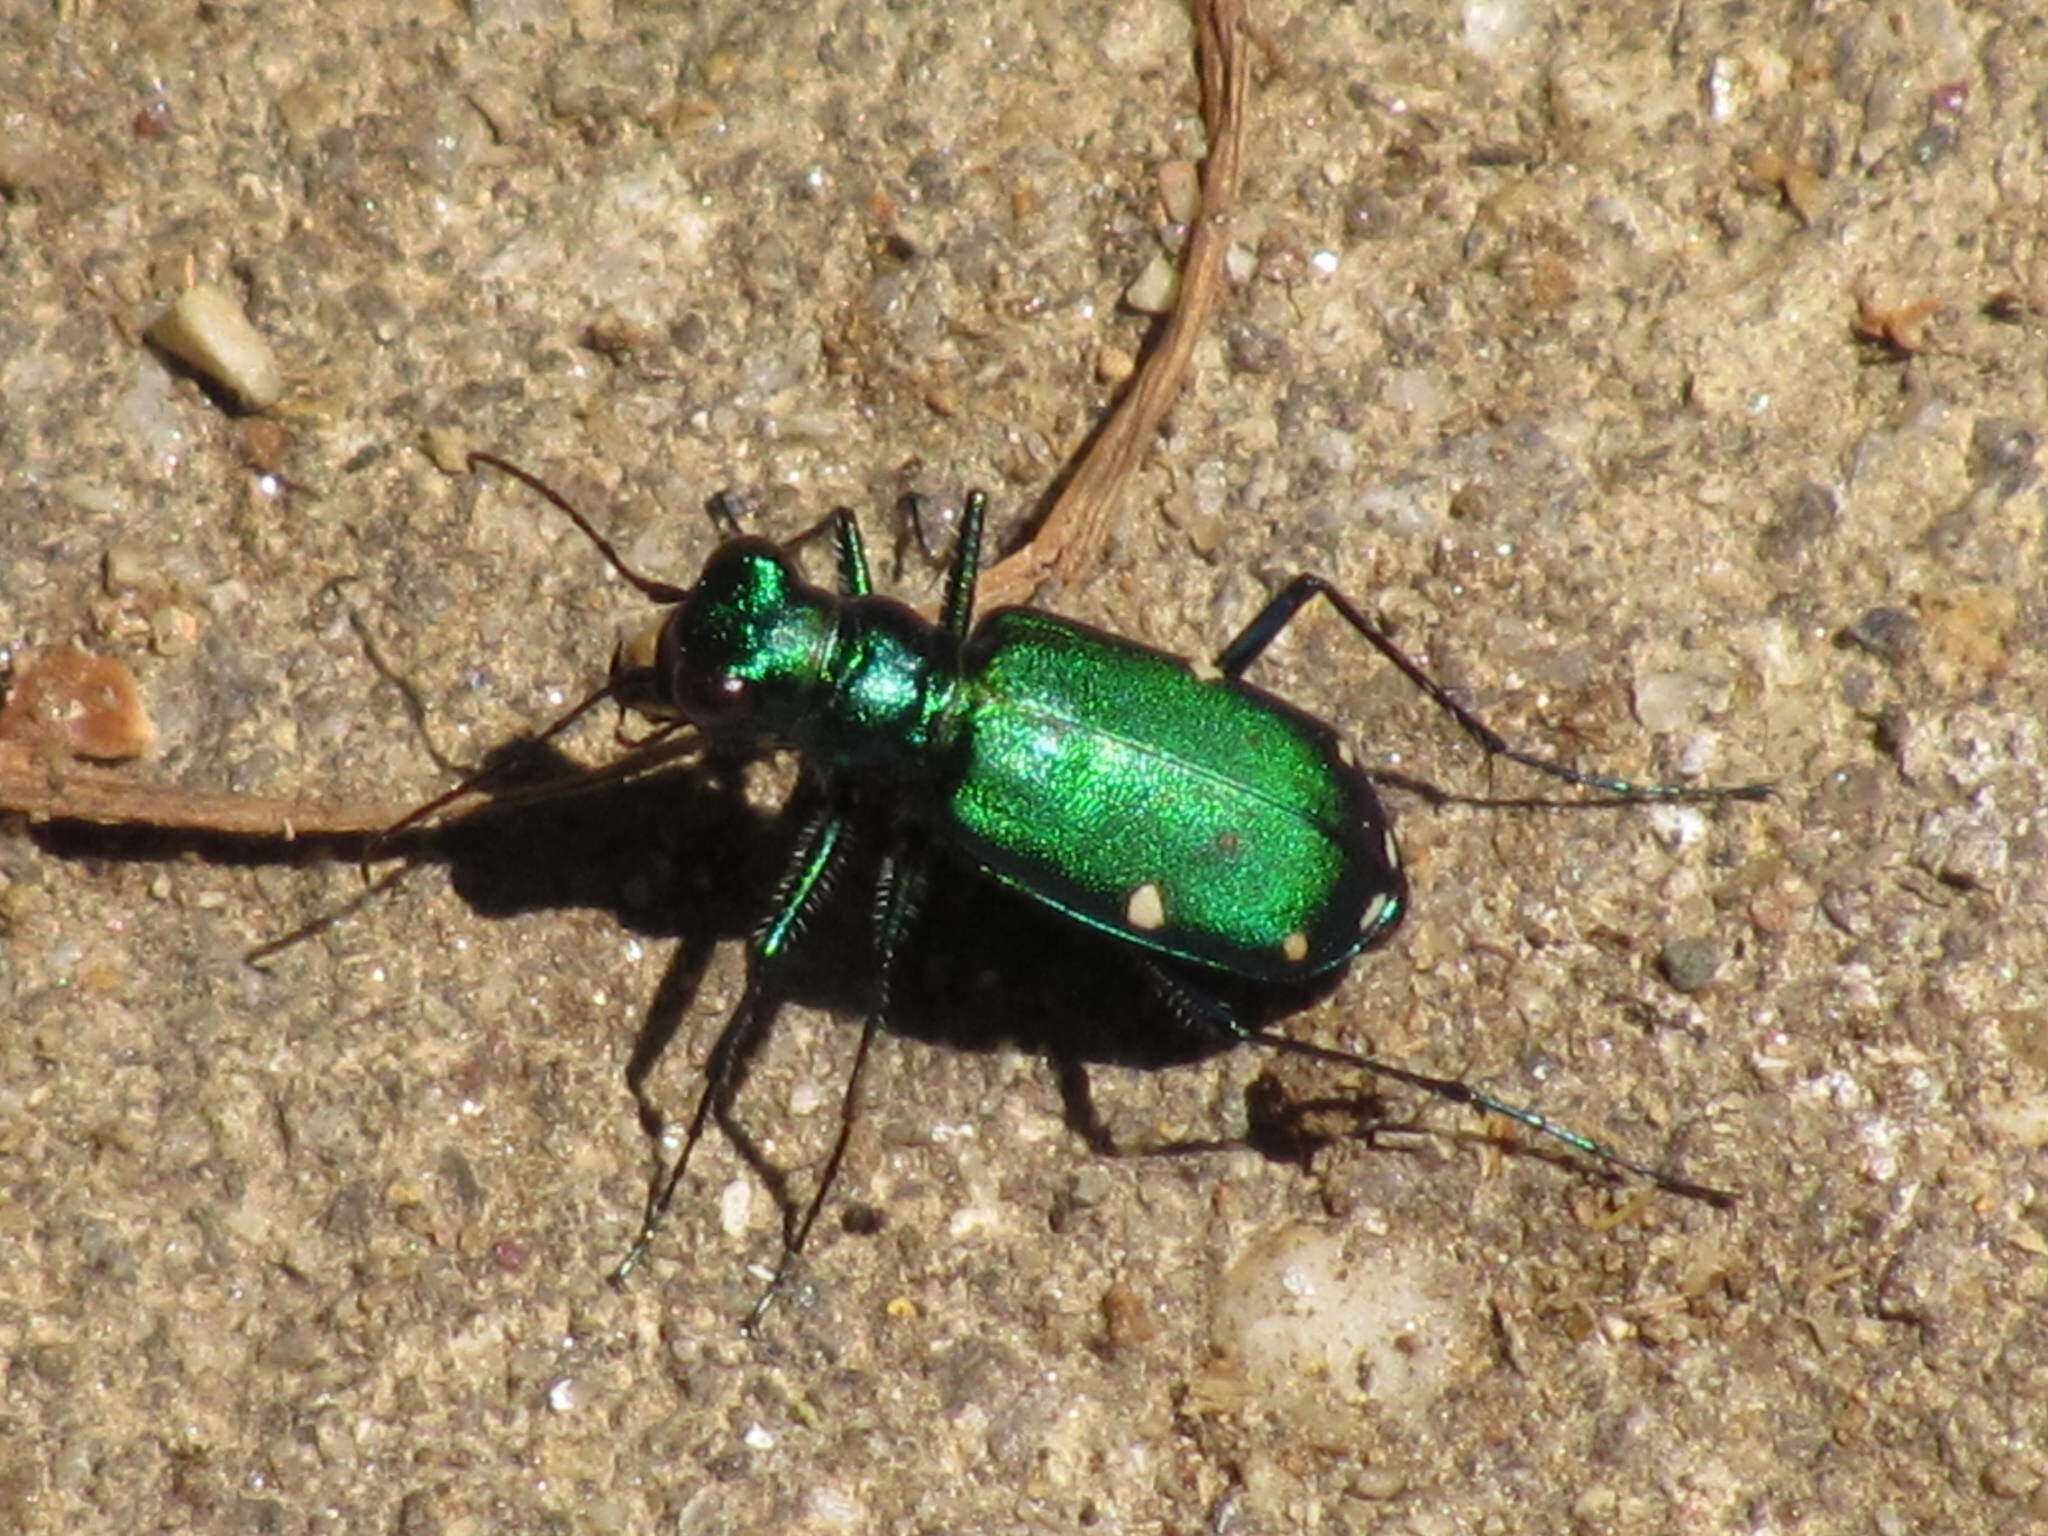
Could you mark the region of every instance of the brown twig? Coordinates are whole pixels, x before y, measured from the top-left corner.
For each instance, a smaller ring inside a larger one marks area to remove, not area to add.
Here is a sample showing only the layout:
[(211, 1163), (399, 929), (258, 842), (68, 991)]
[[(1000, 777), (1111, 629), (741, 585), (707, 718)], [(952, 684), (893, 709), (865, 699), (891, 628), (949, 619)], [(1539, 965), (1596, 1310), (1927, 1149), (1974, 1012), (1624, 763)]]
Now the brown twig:
[(1122, 488), (1148, 448), (1190, 370), (1194, 349), (1205, 328), (1218, 290), (1241, 176), (1249, 84), (1249, 37), (1238, 0), (1194, 0), (1204, 119), (1210, 145), (1201, 176), (1201, 210), (1186, 245), (1177, 299), (1155, 342), (1029, 543), (984, 573), (980, 586), (981, 607), (1025, 602), (1048, 579), (1071, 583), (1095, 567), (1109, 538)]
[(58, 821), (104, 826), (131, 826), (288, 842), (307, 837), (354, 837), (371, 835), (395, 823), (407, 808), (382, 802), (287, 798), (204, 791), (152, 783), (125, 772), (72, 763), (53, 763), (12, 743), (0, 742), (0, 811), (24, 815), (32, 822)]
[[(365, 799), (308, 799), (244, 795), (153, 784), (125, 772), (72, 763), (51, 763), (12, 743), (0, 742), (0, 814), (20, 814), (30, 821), (129, 827), (286, 843), (307, 839), (375, 839), (404, 821), (418, 806)], [(533, 783), (494, 790), (478, 785), (471, 804), (451, 803), (427, 825), (441, 827), (474, 815), (495, 814), (529, 805), (563, 801), (642, 778), (700, 750), (695, 737), (679, 735), (644, 744), (614, 762)]]

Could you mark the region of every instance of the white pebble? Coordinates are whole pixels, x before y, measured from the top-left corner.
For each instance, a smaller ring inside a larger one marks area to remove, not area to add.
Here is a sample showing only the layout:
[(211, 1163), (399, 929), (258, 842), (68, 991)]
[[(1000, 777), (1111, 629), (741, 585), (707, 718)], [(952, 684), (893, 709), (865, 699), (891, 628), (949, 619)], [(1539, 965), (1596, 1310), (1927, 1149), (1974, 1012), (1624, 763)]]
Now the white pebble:
[(149, 341), (232, 394), (247, 409), (260, 410), (276, 402), (283, 393), (283, 378), (272, 349), (233, 297), (214, 285), (199, 283), (188, 289), (146, 332)]
[(733, 1179), (721, 1191), (719, 1201), (719, 1215), (721, 1228), (726, 1237), (738, 1237), (746, 1232), (750, 1222), (752, 1202), (751, 1187), (745, 1179)]
[(1178, 288), (1178, 275), (1172, 262), (1163, 253), (1154, 256), (1125, 292), (1124, 301), (1131, 308), (1142, 313), (1163, 314), (1172, 310)]

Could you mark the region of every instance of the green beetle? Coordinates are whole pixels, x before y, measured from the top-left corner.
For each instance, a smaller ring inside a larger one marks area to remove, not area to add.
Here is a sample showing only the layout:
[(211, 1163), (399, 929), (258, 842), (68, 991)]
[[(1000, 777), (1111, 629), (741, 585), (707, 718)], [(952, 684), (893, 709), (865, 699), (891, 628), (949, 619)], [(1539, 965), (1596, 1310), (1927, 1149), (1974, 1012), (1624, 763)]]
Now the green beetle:
[(1487, 751), (1569, 783), (1631, 800), (1760, 798), (1764, 785), (1724, 790), (1642, 785), (1573, 769), (1513, 748), (1426, 675), (1348, 601), (1316, 576), (1296, 577), (1205, 667), (1035, 609), (1007, 608), (973, 619), (986, 498), (968, 496), (938, 624), (873, 591), (864, 544), (852, 513), (840, 509), (819, 526), (835, 536), (839, 591), (806, 583), (785, 547), (744, 535), (718, 547), (694, 587), (679, 588), (635, 574), (580, 513), (533, 476), (494, 455), (474, 456), (533, 487), (569, 515), (622, 575), (668, 612), (650, 662), (621, 667), (606, 691), (627, 705), (731, 742), (792, 747), (824, 784), (825, 808), (801, 833), (775, 906), (751, 940), (749, 992), (716, 1044), (681, 1150), (655, 1192), (620, 1279), (642, 1258), (740, 1058), (765, 1024), (759, 1001), (846, 854), (853, 796), (890, 804), (898, 834), (883, 862), (873, 910), (876, 987), (844, 1095), (838, 1139), (748, 1326), (757, 1322), (790, 1271), (833, 1185), (855, 1120), (862, 1070), (889, 1008), (891, 974), (923, 893), (923, 851), (931, 849), (1128, 946), (1187, 1029), (1218, 1043), (1257, 1043), (1390, 1078), (1509, 1118), (1681, 1194), (1724, 1205), (1729, 1195), (1664, 1173), (1475, 1088), (1249, 1026), (1203, 985), (1203, 975), (1284, 987), (1325, 975), (1391, 934), (1406, 910), (1406, 885), (1395, 841), (1374, 785), (1330, 726), (1243, 680), (1243, 674), (1308, 600), (1318, 595)]

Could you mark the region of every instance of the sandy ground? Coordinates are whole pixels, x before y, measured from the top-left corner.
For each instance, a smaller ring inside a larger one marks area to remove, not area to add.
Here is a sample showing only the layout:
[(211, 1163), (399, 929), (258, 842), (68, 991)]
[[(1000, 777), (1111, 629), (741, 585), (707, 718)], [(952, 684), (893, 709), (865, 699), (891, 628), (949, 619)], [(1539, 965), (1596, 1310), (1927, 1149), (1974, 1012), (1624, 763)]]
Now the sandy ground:
[[(1164, 1071), (1093, 1069), (1095, 1103), (1122, 1138), (1226, 1143), (1189, 1157), (1099, 1157), (1068, 1126), (1053, 1072), (1033, 1053), (886, 1040), (840, 1204), (761, 1340), (736, 1330), (778, 1241), (773, 1197), (724, 1140), (710, 1144), (646, 1270), (622, 1293), (604, 1282), (637, 1222), (650, 1164), (623, 1068), (659, 998), (684, 1015), (653, 1092), (684, 1108), (784, 841), (773, 764), (739, 788), (697, 777), (569, 819), (519, 817), (258, 972), (242, 955), (357, 891), (350, 863), (12, 828), (0, 840), (0, 1528), (30, 1531), (2004, 1532), (2048, 1520), (2048, 1213), (2037, 1185), (2048, 1140), (2040, 435), (2048, 421), (2048, 26), (2031, 6), (1260, 5), (1255, 119), (1232, 285), (1102, 569), (1045, 602), (1176, 652), (1209, 651), (1292, 571), (1328, 573), (1520, 742), (1633, 774), (1778, 783), (1773, 804), (1613, 815), (1439, 810), (1394, 793), (1417, 886), (1411, 921), (1289, 1030), (1475, 1080), (1743, 1196), (1733, 1212), (1617, 1186), (1452, 1109), (1388, 1095), (1399, 1135), (1313, 1139), (1297, 1158), (1242, 1144), (1271, 1106), (1353, 1098), (1356, 1080), (1238, 1053)], [(428, 432), (510, 452), (575, 494), (645, 568), (686, 581), (719, 536), (703, 500), (734, 487), (775, 535), (842, 501), (864, 511), (889, 586), (928, 600), (938, 575), (900, 536), (897, 497), (986, 486), (1014, 543), (1146, 337), (1118, 296), (1170, 242), (1158, 174), (1202, 150), (1186, 16), (1163, 0), (1000, 7), (562, 3), (155, 5), (12, 5), (0, 27), (0, 647), (79, 641), (136, 669), (163, 744), (134, 774), (189, 789), (410, 800), (449, 782), (350, 619), (419, 695), (430, 740), (471, 761), (600, 682), (616, 632), (645, 606), (532, 497), (435, 466)], [(1475, 755), (1335, 623), (1315, 618), (1278, 645), (1260, 677), (1355, 734), (1368, 761), (1484, 790)], [(856, 939), (783, 1014), (742, 1106), (763, 1157), (802, 1190), (831, 1138), (858, 989)], [(195, 277), (240, 296), (291, 385), (273, 411), (237, 416), (142, 344), (143, 328)], [(932, 984), (1032, 1015), (1039, 978), (1004, 977), (1005, 916), (949, 900), (912, 963)]]

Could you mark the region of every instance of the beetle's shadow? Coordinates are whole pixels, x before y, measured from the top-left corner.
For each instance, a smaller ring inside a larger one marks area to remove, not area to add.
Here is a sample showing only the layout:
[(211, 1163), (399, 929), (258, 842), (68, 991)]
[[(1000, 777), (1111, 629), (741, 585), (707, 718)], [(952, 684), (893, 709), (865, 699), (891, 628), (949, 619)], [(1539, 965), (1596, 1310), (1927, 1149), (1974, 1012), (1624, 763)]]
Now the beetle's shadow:
[[(1187, 1019), (1175, 993), (1193, 988), (1224, 1008), (1247, 1029), (1262, 1029), (1326, 996), (1342, 976), (1341, 970), (1307, 987), (1282, 988), (1233, 980), (1206, 969), (1147, 957), (1127, 942), (1075, 922), (971, 870), (942, 865), (934, 870), (925, 924), (901, 966), (901, 1012), (891, 1011), (894, 1032), (957, 1050), (1020, 1049), (1043, 1058), (1054, 1075), (1067, 1125), (1101, 1156), (1151, 1156), (1209, 1152), (1244, 1146), (1293, 1161), (1308, 1147), (1307, 1120), (1327, 1105), (1290, 1104), (1273, 1095), (1255, 1092), (1248, 1102), (1250, 1119), (1240, 1135), (1139, 1145), (1117, 1138), (1098, 1111), (1087, 1070), (1095, 1065), (1158, 1071), (1201, 1061), (1240, 1047), (1243, 1042)], [(1354, 1107), (1378, 1104), (1368, 1089), (1352, 1096)]]
[[(30, 834), (59, 856), (144, 861), (193, 854), (222, 865), (299, 865), (311, 858), (403, 854), (415, 864), (443, 864), (457, 895), (484, 918), (577, 908), (605, 910), (629, 930), (676, 946), (637, 1031), (626, 1075), (650, 1137), (660, 1134), (664, 1117), (643, 1092), (646, 1080), (692, 1014), (716, 949), (753, 932), (774, 905), (788, 853), (818, 800), (802, 789), (780, 810), (763, 809), (746, 797), (737, 768), (710, 759), (591, 789), (553, 749), (522, 741), (503, 750), (505, 788), (560, 782), (563, 795), (482, 808), (445, 825), (407, 831), (391, 841), (343, 837), (296, 841), (56, 824)], [(1095, 1107), (1087, 1070), (1094, 1064), (1156, 1069), (1198, 1061), (1237, 1044), (1187, 1026), (1130, 944), (1091, 930), (969, 869), (934, 860), (920, 912), (899, 956), (887, 1022), (890, 1032), (954, 1050), (1024, 1049), (1050, 1063), (1069, 1126), (1100, 1154), (1138, 1155), (1248, 1144), (1282, 1158), (1299, 1155), (1293, 1124), (1320, 1106), (1254, 1105), (1246, 1137), (1139, 1148), (1117, 1144)], [(776, 974), (777, 992), (755, 1000), (770, 1011), (786, 1002), (825, 1010), (857, 1024), (873, 997), (872, 891), (882, 838), (864, 828), (843, 878)], [(1317, 994), (1228, 985), (1203, 972), (1200, 980), (1252, 1028), (1297, 1009)], [(788, 1209), (787, 1186), (734, 1117), (729, 1103), (714, 1105), (721, 1128)]]
[[(717, 945), (752, 933), (773, 908), (787, 858), (802, 825), (820, 809), (816, 794), (802, 788), (776, 812), (750, 806), (735, 775), (711, 762), (570, 800), (470, 819), (435, 840), (459, 894), (485, 916), (569, 906), (606, 906), (627, 927), (677, 944), (642, 1018), (625, 1074), (651, 1141), (690, 1103), (654, 1104), (646, 1082), (692, 1014)], [(1330, 1106), (1254, 1095), (1252, 1120), (1242, 1138), (1139, 1147), (1119, 1144), (1096, 1109), (1088, 1069), (1097, 1065), (1163, 1070), (1233, 1049), (1238, 1041), (1191, 1028), (1133, 947), (942, 858), (932, 861), (918, 919), (899, 953), (886, 1021), (890, 1033), (956, 1051), (1024, 1050), (1049, 1062), (1069, 1128), (1104, 1156), (1203, 1151), (1244, 1144), (1289, 1160), (1302, 1154), (1305, 1120)], [(749, 1060), (773, 1029), (773, 1012), (786, 1003), (820, 1009), (857, 1025), (874, 998), (873, 892), (883, 835), (863, 826), (842, 876), (776, 972), (772, 995), (751, 978), (749, 997), (719, 1028), (739, 1031), (733, 1089), (711, 1105), (721, 1130), (788, 1209), (787, 1188), (733, 1112)], [(1310, 1004), (1337, 979), (1303, 991), (1242, 985), (1188, 973), (1252, 1028)], [(1354, 1108), (1378, 1102), (1364, 1091), (1346, 1101)]]
[[(744, 938), (770, 914), (797, 832), (819, 809), (817, 797), (803, 788), (779, 811), (750, 806), (732, 774), (703, 763), (561, 799), (472, 815), (423, 839), (421, 856), (445, 864), (457, 895), (486, 918), (570, 908), (602, 908), (629, 930), (680, 946), (643, 1021), (642, 1051), (658, 1051), (695, 1000), (709, 956), (720, 942)], [(975, 872), (934, 860), (916, 921), (899, 957), (887, 1021), (891, 1032), (961, 1051), (1010, 1047), (1084, 1062), (1148, 1068), (1182, 1064), (1229, 1048), (1233, 1041), (1190, 1037), (1133, 960), (1130, 945), (1089, 930)], [(872, 997), (875, 963), (870, 923), (881, 838), (860, 826), (847, 864), (777, 971), (777, 1000), (860, 1018)], [(1273, 1012), (1254, 991), (1243, 998), (1255, 1023)]]

